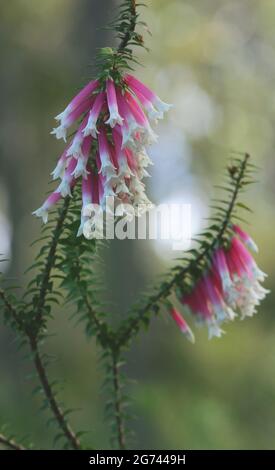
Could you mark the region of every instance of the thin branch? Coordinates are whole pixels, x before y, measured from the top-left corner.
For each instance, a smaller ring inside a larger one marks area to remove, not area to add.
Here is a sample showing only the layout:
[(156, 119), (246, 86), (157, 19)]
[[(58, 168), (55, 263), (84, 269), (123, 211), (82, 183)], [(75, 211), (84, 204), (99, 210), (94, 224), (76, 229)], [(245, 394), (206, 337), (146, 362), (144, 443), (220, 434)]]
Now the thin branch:
[[(0, 289), (0, 298), (3, 300), (4, 304), (9, 311), (13, 319), (19, 327), (23, 330), (24, 334), (28, 337), (30, 348), (33, 354), (33, 358), (36, 369), (47, 400), (54, 415), (62, 431), (69, 442), (74, 449), (81, 449), (80, 443), (75, 434), (72, 430), (70, 426), (67, 422), (62, 411), (55, 398), (54, 393), (47, 377), (46, 371), (40, 356), (37, 340), (35, 335), (30, 331), (26, 327), (21, 320), (14, 306), (10, 302), (3, 291)], [(5, 438), (0, 435), (0, 442), (4, 443), (3, 440)]]
[[(62, 411), (55, 398), (54, 393), (47, 377), (46, 371), (40, 356), (37, 339), (37, 331), (33, 330), (32, 325), (25, 325), (20, 318), (15, 308), (11, 303), (3, 290), (0, 290), (0, 296), (13, 319), (17, 325), (19, 327), (23, 330), (24, 334), (28, 337), (30, 348), (33, 354), (34, 363), (42, 386), (50, 407), (62, 431), (73, 449), (80, 449), (81, 447), (80, 443), (75, 434), (66, 420)], [(44, 272), (41, 283), (40, 294), (36, 310), (36, 318), (41, 328), (42, 312), (48, 288), (48, 284), (53, 267), (55, 263), (57, 246), (61, 235), (65, 219), (68, 211), (70, 201), (68, 197), (65, 201), (59, 216), (53, 233), (48, 256)]]
[[(97, 330), (97, 335), (99, 340), (101, 340), (102, 335), (104, 326), (104, 324), (98, 316), (96, 311), (89, 299), (87, 294), (87, 290), (82, 286), (81, 281), (80, 272), (78, 268), (77, 272), (77, 278), (76, 278), (78, 285), (78, 287), (84, 301), (87, 311), (90, 320), (94, 323)], [(76, 261), (79, 269), (80, 268), (80, 264), (79, 259), (78, 257)]]
[(30, 336), (29, 338), (31, 350), (33, 354), (33, 358), (36, 369), (42, 386), (50, 407), (64, 435), (67, 439), (73, 449), (80, 450), (81, 446), (80, 442), (70, 426), (66, 420), (62, 411), (59, 405), (56, 400), (54, 393), (48, 379), (44, 365), (40, 355), (38, 344), (36, 339), (34, 336)]
[(207, 256), (211, 253), (217, 244), (222, 238), (228, 227), (239, 193), (249, 157), (246, 153), (245, 156), (240, 166), (240, 169), (237, 177), (235, 181), (235, 186), (232, 197), (225, 215), (223, 223), (217, 235), (211, 244), (204, 249), (196, 258), (192, 260), (184, 267), (172, 277), (170, 281), (165, 283), (163, 288), (149, 298), (145, 306), (140, 309), (135, 317), (127, 323), (125, 328), (121, 331), (121, 327), (118, 328), (117, 333), (118, 340), (117, 347), (120, 348), (127, 344), (134, 331), (138, 331), (140, 324), (146, 316), (148, 312), (158, 305), (161, 300), (165, 300), (170, 294), (173, 287), (179, 283), (190, 270), (191, 266), (194, 264), (198, 264)]
[(24, 326), (23, 322), (18, 314), (16, 310), (9, 300), (5, 292), (1, 289), (0, 290), (0, 297), (2, 300), (6, 308), (9, 312), (12, 318), (16, 324), (20, 329), (24, 329)]
[(0, 434), (0, 444), (2, 444), (11, 450), (28, 450), (20, 444), (16, 443), (13, 439), (10, 439), (6, 437), (2, 434)]
[(118, 444), (120, 450), (124, 450), (126, 447), (124, 424), (122, 414), (121, 390), (118, 361), (119, 357), (116, 351), (112, 351), (112, 368), (113, 376), (114, 398), (115, 414), (117, 434)]

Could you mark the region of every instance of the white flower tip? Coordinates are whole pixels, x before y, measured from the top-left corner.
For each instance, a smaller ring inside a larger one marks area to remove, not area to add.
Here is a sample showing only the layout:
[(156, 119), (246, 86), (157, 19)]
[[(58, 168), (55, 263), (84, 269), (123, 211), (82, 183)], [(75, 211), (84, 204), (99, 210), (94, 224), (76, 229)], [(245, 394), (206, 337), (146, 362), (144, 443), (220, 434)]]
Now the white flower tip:
[(55, 169), (51, 172), (52, 178), (54, 180), (56, 180), (63, 177), (64, 173), (64, 168), (63, 164), (61, 167), (61, 165), (57, 165)]
[(51, 134), (55, 135), (58, 140), (61, 139), (63, 139), (66, 143), (66, 128), (62, 125), (56, 128), (53, 128), (53, 131), (52, 129)]
[(233, 311), (229, 306), (227, 309), (227, 315), (228, 319), (232, 321), (237, 317), (237, 313)]
[(215, 323), (211, 323), (209, 326), (208, 332), (208, 336), (209, 340), (213, 338), (213, 337), (217, 337), (219, 338), (224, 334), (225, 334), (224, 330), (223, 330)]
[(48, 221), (48, 212), (43, 206), (41, 207), (33, 212), (32, 211), (32, 215), (33, 215), (39, 218), (42, 218), (44, 224), (46, 224)]
[(79, 178), (80, 176), (84, 178), (85, 179), (87, 179), (90, 172), (84, 167), (82, 163), (79, 165), (78, 165), (72, 173), (72, 177), (73, 175), (75, 179)]
[(76, 236), (79, 237), (82, 235), (83, 235), (83, 223), (81, 223), (78, 229), (78, 231)]
[(172, 104), (164, 103), (163, 101), (162, 106), (162, 108), (163, 112), (167, 112), (175, 106)]
[(60, 121), (61, 123), (66, 119), (67, 115), (66, 111), (63, 111), (63, 112), (59, 114), (53, 118), (57, 121)]
[(60, 192), (61, 196), (65, 198), (65, 197), (69, 195), (71, 198), (71, 190), (70, 185), (67, 181), (63, 180), (60, 184), (58, 188), (58, 192)]
[(84, 137), (86, 137), (90, 135), (90, 130), (86, 128), (85, 129), (84, 128), (82, 132)]
[(149, 119), (157, 124), (158, 119), (159, 120), (162, 120), (164, 117), (164, 113), (161, 111), (159, 111), (154, 108), (152, 110), (151, 108), (149, 112), (148, 113), (148, 117)]
[(247, 245), (250, 250), (255, 252), (256, 253), (260, 252), (259, 251), (259, 249), (255, 242), (251, 239), (247, 242)]
[(118, 124), (120, 126), (124, 125), (123, 124), (123, 118), (118, 114), (110, 114), (110, 115), (109, 119), (105, 122), (105, 124), (110, 125), (111, 128), (113, 128)]
[(54, 170), (50, 173), (52, 177), (52, 180), (55, 180), (59, 178), (60, 177), (59, 172), (59, 171), (60, 170), (56, 169)]
[(134, 146), (134, 141), (130, 134), (128, 133), (127, 135), (123, 135), (122, 144), (122, 149), (126, 149), (124, 148), (128, 147), (130, 148)]
[(84, 137), (86, 137), (90, 135), (96, 139), (97, 138), (97, 134), (99, 134), (99, 132), (96, 127), (96, 123), (90, 122), (92, 123), (88, 123), (86, 127), (82, 130)]
[(107, 180), (108, 182), (111, 178), (116, 177), (116, 172), (114, 166), (110, 163), (106, 164), (102, 164), (100, 169), (98, 173), (103, 175), (103, 176), (107, 178)]
[(64, 122), (68, 116), (72, 111), (73, 110), (71, 105), (69, 104), (66, 108), (66, 109), (56, 116), (55, 115), (55, 120), (59, 121)]
[(172, 107), (173, 109), (174, 105), (166, 103), (159, 99), (158, 99), (156, 103), (155, 104), (156, 107), (159, 112), (164, 112), (162, 113), (168, 112)]
[(124, 181), (121, 181), (116, 187), (116, 194), (122, 193), (130, 195), (131, 194), (128, 187), (127, 186)]
[(182, 333), (186, 336), (187, 340), (193, 344), (195, 343), (195, 337), (191, 329), (190, 328), (186, 328), (188, 329), (182, 330)]

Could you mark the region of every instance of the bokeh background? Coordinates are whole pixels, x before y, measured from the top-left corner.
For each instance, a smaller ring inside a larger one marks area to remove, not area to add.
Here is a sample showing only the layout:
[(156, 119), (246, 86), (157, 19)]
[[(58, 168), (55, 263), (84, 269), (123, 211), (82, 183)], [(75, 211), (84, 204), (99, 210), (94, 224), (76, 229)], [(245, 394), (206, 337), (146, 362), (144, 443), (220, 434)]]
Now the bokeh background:
[[(269, 275), (266, 286), (272, 289), (275, 278), (274, 222), (275, 184), (275, 132), (275, 0), (149, 0), (141, 15), (153, 33), (145, 36), (151, 54), (139, 50), (139, 58), (145, 67), (138, 67), (137, 75), (156, 90), (164, 100), (176, 104), (169, 116), (159, 127), (159, 143), (150, 151), (155, 163), (148, 186), (150, 194), (155, 203), (180, 201), (192, 204), (193, 230), (199, 231), (213, 192), (212, 185), (218, 182), (232, 150), (249, 152), (259, 167), (258, 184), (249, 190), (246, 199), (253, 209), (249, 230), (260, 246), (259, 264)], [(113, 44), (112, 34), (101, 29), (115, 15), (117, 2), (110, 0), (11, 0), (0, 5), (1, 72), (0, 77), (1, 102), (0, 153), (0, 249), (11, 261), (4, 266), (7, 275), (21, 280), (25, 269), (31, 263), (36, 251), (29, 245), (40, 233), (40, 223), (30, 212), (40, 205), (48, 188), (49, 174), (62, 147), (49, 133), (54, 123), (53, 118), (93, 72), (93, 59), (96, 48)], [(220, 340), (208, 341), (206, 331), (197, 331), (195, 347), (186, 342), (174, 325), (163, 316), (153, 321), (150, 330), (139, 337), (128, 356), (127, 373), (136, 381), (130, 391), (137, 420), (132, 424), (137, 436), (135, 448), (160, 449), (251, 449), (275, 447), (275, 353), (274, 290), (262, 305), (256, 318), (226, 326), (227, 334)], [(61, 396), (69, 407), (81, 408), (72, 418), (75, 427), (89, 431), (87, 438), (95, 448), (109, 448), (108, 428), (104, 422), (100, 388), (101, 377), (95, 344), (87, 342), (80, 326), (68, 321), (68, 312), (57, 310), (49, 329), (56, 334), (49, 341), (45, 350), (58, 356), (58, 361), (51, 367), (50, 376), (64, 378), (65, 386)], [(115, 321), (127, 314), (127, 309), (148, 283), (152, 282), (171, 265), (172, 254), (170, 247), (159, 242), (131, 241), (112, 243), (104, 255), (103, 274), (106, 285), (106, 298), (110, 303), (110, 314)], [(10, 330), (0, 326), (0, 424), (8, 422), (10, 431), (19, 435), (32, 434), (35, 445), (41, 448), (52, 448), (53, 429), (45, 427), (47, 414), (38, 414), (39, 397), (31, 398), (33, 380), (26, 381), (25, 376), (32, 369), (17, 351)]]

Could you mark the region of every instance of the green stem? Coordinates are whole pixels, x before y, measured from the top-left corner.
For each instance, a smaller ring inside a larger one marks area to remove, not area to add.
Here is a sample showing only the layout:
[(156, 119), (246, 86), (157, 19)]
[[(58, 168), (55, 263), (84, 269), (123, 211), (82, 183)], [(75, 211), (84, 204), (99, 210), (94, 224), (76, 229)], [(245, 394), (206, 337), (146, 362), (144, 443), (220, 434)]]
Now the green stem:
[(125, 33), (125, 34), (118, 48), (118, 51), (121, 52), (126, 49), (131, 39), (136, 27), (137, 16), (136, 9), (136, 0), (129, 0), (129, 4), (130, 16), (129, 26)]
[(75, 450), (81, 450), (81, 445), (76, 435), (73, 431), (71, 427), (68, 423), (64, 416), (64, 414), (61, 409), (57, 402), (53, 391), (47, 376), (46, 371), (41, 358), (37, 341), (35, 337), (29, 335), (29, 340), (30, 346), (33, 356), (34, 364), (39, 378), (45, 394), (46, 398), (54, 416), (65, 437), (69, 442), (71, 447)]
[(0, 434), (0, 444), (2, 444), (11, 450), (26, 450), (26, 448), (22, 446), (23, 445), (17, 443), (12, 439), (10, 439), (6, 437), (2, 434)]
[(52, 270), (54, 267), (56, 260), (56, 253), (58, 245), (59, 240), (62, 234), (64, 224), (69, 207), (71, 199), (68, 197), (64, 199), (64, 203), (57, 221), (52, 237), (46, 263), (45, 268), (43, 272), (40, 288), (39, 296), (36, 304), (35, 311), (35, 317), (39, 326), (40, 330), (42, 326), (43, 314), (43, 309), (45, 305), (46, 296), (49, 290), (49, 282)]
[(13, 320), (17, 326), (20, 330), (24, 330), (24, 324), (13, 305), (12, 305), (7, 296), (5, 292), (1, 289), (0, 290), (0, 299), (2, 299), (3, 303), (13, 319)]
[(107, 328), (106, 323), (101, 320), (98, 315), (96, 310), (90, 301), (89, 297), (85, 288), (82, 283), (80, 272), (80, 262), (78, 257), (76, 261), (77, 267), (78, 265), (76, 280), (78, 287), (80, 293), (84, 302), (86, 308), (89, 321), (94, 325), (96, 332), (96, 336), (102, 348), (104, 349), (105, 345), (109, 345), (112, 341), (112, 337)]
[[(73, 449), (78, 450), (81, 448), (80, 442), (75, 434), (66, 420), (63, 412), (57, 402), (53, 391), (47, 376), (43, 362), (40, 355), (37, 338), (37, 331), (32, 329), (32, 325), (27, 325), (21, 320), (17, 311), (7, 297), (4, 291), (0, 289), (0, 297), (15, 323), (28, 339), (29, 345), (33, 355), (33, 359), (36, 370), (50, 408), (55, 418), (65, 437)], [(62, 232), (64, 222), (69, 206), (69, 201), (65, 200), (64, 205), (57, 222), (56, 228), (55, 228), (49, 252), (49, 257), (45, 269), (45, 273), (43, 277), (40, 292), (40, 307), (42, 311), (48, 289), (48, 282), (50, 278), (51, 271), (55, 262), (55, 256), (58, 242)], [(42, 315), (39, 315), (40, 322), (39, 325), (39, 330), (41, 327)], [(36, 312), (40, 313), (39, 308)]]
[(124, 424), (122, 407), (121, 392), (120, 376), (118, 363), (119, 361), (119, 354), (113, 350), (112, 353), (112, 367), (113, 377), (114, 399), (115, 415), (117, 435), (118, 446), (120, 450), (126, 450), (126, 444)]

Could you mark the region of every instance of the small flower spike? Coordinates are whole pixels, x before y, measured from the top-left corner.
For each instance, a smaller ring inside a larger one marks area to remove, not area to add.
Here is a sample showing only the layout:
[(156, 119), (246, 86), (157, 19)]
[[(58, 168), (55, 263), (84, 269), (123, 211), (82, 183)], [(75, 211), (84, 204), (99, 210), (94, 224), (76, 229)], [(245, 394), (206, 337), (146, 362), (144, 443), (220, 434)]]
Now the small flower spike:
[[(254, 251), (258, 250), (255, 244), (247, 233), (242, 230), (239, 226), (233, 225), (232, 232), (229, 241), (225, 246), (221, 245), (216, 248), (212, 254), (211, 261), (208, 268), (199, 279), (196, 279), (193, 285), (188, 292), (184, 291), (179, 287), (177, 294), (179, 300), (186, 311), (194, 317), (196, 324), (202, 324), (208, 326), (209, 338), (215, 337), (220, 337), (224, 332), (221, 328), (223, 323), (234, 320), (238, 316), (242, 319), (253, 316), (256, 312), (257, 308), (269, 291), (261, 285), (266, 276), (258, 267), (253, 257), (248, 248)], [(177, 316), (174, 311), (174, 317), (176, 321)]]

